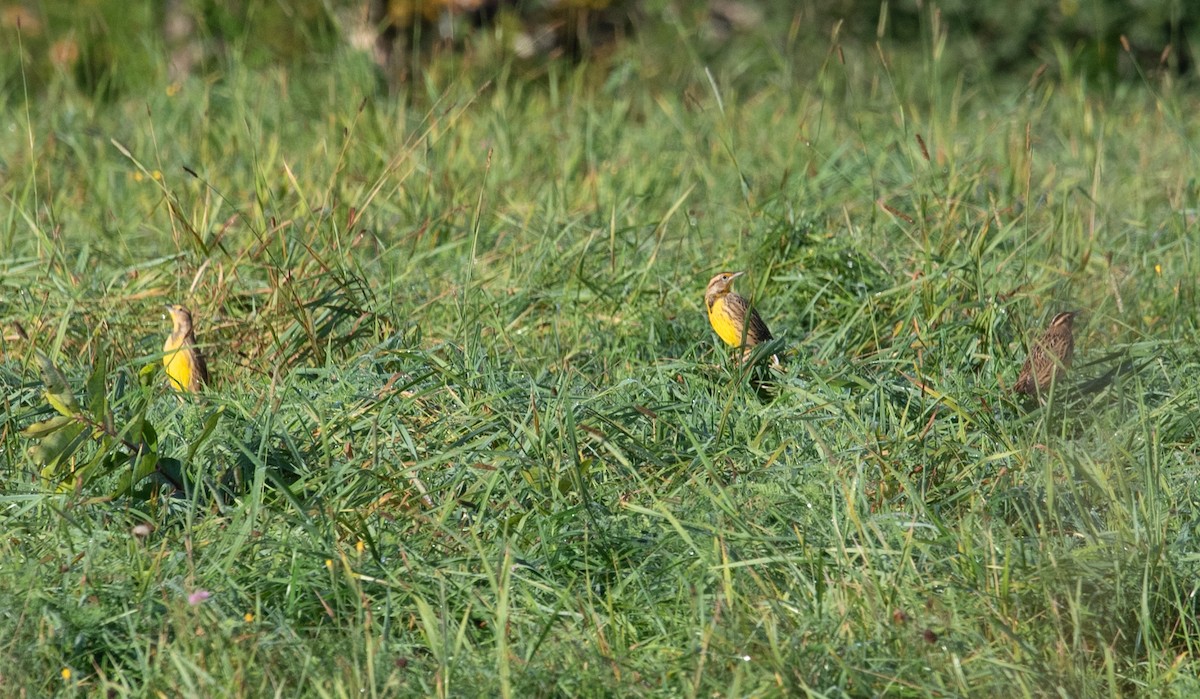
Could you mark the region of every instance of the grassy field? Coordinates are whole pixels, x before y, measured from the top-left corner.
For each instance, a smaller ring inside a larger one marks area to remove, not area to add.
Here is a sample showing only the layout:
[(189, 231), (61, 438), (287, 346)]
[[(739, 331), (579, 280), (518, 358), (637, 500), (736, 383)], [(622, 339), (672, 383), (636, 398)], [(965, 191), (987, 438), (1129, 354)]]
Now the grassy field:
[[(1198, 94), (1168, 75), (1109, 85), (1089, 78), (1062, 50), (1040, 72), (983, 76), (948, 58), (935, 27), (920, 49), (808, 39), (772, 25), (718, 47), (671, 28), (637, 37), (594, 62), (523, 64), (481, 40), (469, 52), (432, 59), (426, 76), (389, 97), (365, 56), (344, 50), (300, 68), (241, 67), (92, 102), (63, 81), (11, 96), (0, 136), (0, 380), (4, 385), (0, 438), (0, 694), (11, 696), (1197, 696), (1200, 355), (1197, 340)], [(748, 270), (741, 284), (778, 337), (787, 372), (737, 366), (706, 324), (704, 283), (721, 270)], [(1046, 405), (1021, 403), (1009, 393), (1030, 341), (1057, 311), (1079, 309), (1076, 369)], [(168, 301), (193, 308), (216, 384), (199, 399), (172, 396), (160, 367)], [(55, 415), (50, 394), (76, 396), (66, 427), (37, 439), (20, 431)]]

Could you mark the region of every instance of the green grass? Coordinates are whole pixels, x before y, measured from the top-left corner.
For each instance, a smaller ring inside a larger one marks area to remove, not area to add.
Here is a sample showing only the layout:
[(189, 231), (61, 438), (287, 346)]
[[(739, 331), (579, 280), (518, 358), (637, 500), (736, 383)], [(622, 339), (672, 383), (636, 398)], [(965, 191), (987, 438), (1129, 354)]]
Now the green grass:
[[(0, 379), (4, 384), (0, 511), (0, 689), (6, 694), (144, 696), (1191, 696), (1198, 692), (1197, 426), (1200, 416), (1196, 305), (1197, 96), (1162, 75), (1105, 87), (1088, 81), (1062, 52), (1043, 75), (960, 77), (931, 41), (917, 50), (763, 33), (716, 49), (670, 29), (636, 39), (598, 63), (523, 65), (482, 41), (464, 55), (441, 57), (401, 95), (383, 95), (365, 57), (341, 52), (303, 70), (239, 68), (95, 104), (60, 82), (46, 94), (15, 95), (0, 141)], [(768, 378), (735, 366), (707, 326), (701, 300), (706, 280), (720, 269), (749, 269), (742, 283), (782, 343), (788, 372)], [(1046, 407), (1017, 404), (1009, 393), (1029, 340), (1056, 311), (1079, 308), (1077, 370)], [(201, 400), (171, 396), (160, 368), (166, 301), (191, 306), (217, 383)], [(18, 430), (51, 417), (35, 350), (51, 358), (78, 399), (79, 447), (48, 469)], [(121, 479), (149, 465), (151, 476), (122, 490)]]

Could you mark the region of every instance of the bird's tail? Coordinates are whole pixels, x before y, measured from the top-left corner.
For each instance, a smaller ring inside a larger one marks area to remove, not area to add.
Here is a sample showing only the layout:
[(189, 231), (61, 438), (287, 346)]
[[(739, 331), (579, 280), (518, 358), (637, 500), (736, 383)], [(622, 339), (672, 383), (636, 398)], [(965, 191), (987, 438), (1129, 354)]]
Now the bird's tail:
[(784, 354), (784, 342), (779, 338), (775, 338), (769, 341), (750, 348), (744, 348), (742, 352), (742, 359), (743, 363), (749, 362), (754, 363), (765, 360), (769, 357), (770, 368), (781, 373), (786, 373), (786, 368), (783, 360)]

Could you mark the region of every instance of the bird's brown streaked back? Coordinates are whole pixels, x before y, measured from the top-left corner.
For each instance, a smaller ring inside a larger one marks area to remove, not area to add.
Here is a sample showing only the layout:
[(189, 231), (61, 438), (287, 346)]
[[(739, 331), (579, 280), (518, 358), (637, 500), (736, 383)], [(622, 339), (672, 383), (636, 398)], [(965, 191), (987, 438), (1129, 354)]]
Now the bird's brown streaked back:
[(1037, 396), (1047, 391), (1052, 384), (1062, 380), (1071, 366), (1074, 352), (1073, 321), (1079, 311), (1070, 311), (1056, 314), (1041, 337), (1030, 345), (1029, 355), (1024, 364), (1013, 390), (1030, 396)]

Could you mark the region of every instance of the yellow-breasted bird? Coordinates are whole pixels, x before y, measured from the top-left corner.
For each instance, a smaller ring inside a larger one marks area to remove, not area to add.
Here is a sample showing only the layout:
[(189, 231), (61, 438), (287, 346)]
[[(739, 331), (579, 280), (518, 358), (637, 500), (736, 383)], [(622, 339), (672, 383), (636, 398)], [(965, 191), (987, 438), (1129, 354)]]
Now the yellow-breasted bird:
[[(732, 290), (732, 282), (745, 272), (723, 272), (710, 279), (704, 296), (710, 324), (724, 342), (734, 348), (741, 348), (743, 360), (755, 345), (771, 340), (773, 336), (756, 310), (752, 308), (748, 300)], [(773, 356), (773, 363), (778, 365), (778, 359)]]
[(1014, 392), (1035, 396), (1047, 391), (1051, 384), (1064, 378), (1072, 363), (1074, 347), (1073, 336), (1073, 321), (1078, 311), (1057, 313), (1047, 329), (1040, 338), (1031, 345), (1028, 357), (1022, 368), (1017, 381), (1013, 388)]
[(167, 304), (166, 309), (170, 313), (174, 329), (163, 345), (163, 362), (171, 387), (177, 391), (199, 392), (210, 381), (206, 361), (196, 342), (191, 312), (181, 305)]

